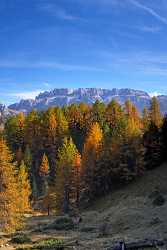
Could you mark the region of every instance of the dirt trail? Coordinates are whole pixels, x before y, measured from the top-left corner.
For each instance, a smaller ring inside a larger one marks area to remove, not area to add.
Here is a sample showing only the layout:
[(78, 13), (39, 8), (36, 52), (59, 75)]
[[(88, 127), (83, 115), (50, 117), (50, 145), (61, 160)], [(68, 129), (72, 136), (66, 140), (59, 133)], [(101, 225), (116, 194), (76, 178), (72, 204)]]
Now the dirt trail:
[(3, 250), (14, 250), (14, 247), (12, 246), (1, 246), (0, 249)]

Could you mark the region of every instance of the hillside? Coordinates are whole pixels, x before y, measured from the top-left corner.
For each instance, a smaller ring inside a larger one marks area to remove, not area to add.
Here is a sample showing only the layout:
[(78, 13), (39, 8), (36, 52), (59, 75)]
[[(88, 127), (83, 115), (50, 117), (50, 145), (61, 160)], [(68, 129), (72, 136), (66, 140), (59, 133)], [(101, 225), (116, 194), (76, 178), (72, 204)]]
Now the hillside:
[[(166, 183), (167, 175), (167, 164), (164, 164), (163, 166), (147, 173), (144, 177), (122, 189), (96, 201), (88, 210), (82, 213), (83, 221), (80, 226), (79, 234), (77, 236), (81, 241), (82, 245), (85, 244), (85, 249), (102, 249), (106, 246), (109, 246), (114, 241), (121, 239), (125, 239), (127, 242), (132, 241), (147, 239), (167, 238), (167, 202), (162, 206), (154, 206), (152, 203), (154, 199), (154, 195), (155, 191), (159, 191), (167, 200), (167, 187)], [(107, 226), (107, 232), (106, 236), (99, 237), (105, 223)], [(92, 231), (93, 232), (83, 233), (80, 231)]]
[[(102, 222), (105, 218), (110, 225), (110, 233), (113, 238), (123, 238), (129, 240), (133, 239), (158, 238), (167, 236), (167, 204), (165, 203), (161, 206), (157, 206), (153, 205), (153, 202), (156, 198), (158, 193), (162, 195), (166, 200), (167, 196), (167, 188), (166, 184), (167, 172), (167, 164), (164, 165), (152, 171), (148, 171), (145, 176), (121, 190), (119, 190), (97, 201), (91, 209), (96, 211), (98, 215), (98, 223)], [(89, 218), (89, 222), (93, 217), (93, 216)]]
[[(118, 190), (109, 195), (98, 200), (88, 209), (81, 213), (82, 221), (78, 229), (65, 231), (47, 230), (41, 229), (55, 220), (54, 216), (46, 217), (48, 216), (37, 216), (28, 218), (27, 223), (26, 230), (33, 240), (41, 239), (51, 237), (57, 237), (65, 239), (66, 242), (75, 242), (77, 239), (79, 245), (74, 249), (95, 249), (100, 250), (105, 249), (113, 244), (113, 242), (123, 239), (127, 242), (130, 242), (147, 239), (162, 239), (167, 238), (167, 201), (161, 206), (156, 206), (152, 204), (157, 195), (157, 191), (167, 200), (167, 187), (166, 183), (167, 175), (167, 164), (165, 164), (160, 167), (152, 171), (147, 172), (145, 176), (133, 183), (132, 183), (123, 189)], [(2, 248), (7, 250), (8, 248)]]
[[(49, 108), (48, 107), (69, 105), (73, 103), (77, 104), (83, 102), (89, 104), (93, 104), (97, 100), (101, 101), (107, 104), (113, 99), (117, 100), (120, 104), (124, 104), (127, 99), (134, 103), (137, 108), (141, 111), (143, 111), (144, 107), (149, 107), (150, 105), (151, 99), (150, 95), (146, 92), (138, 90), (128, 89), (115, 89), (108, 90), (110, 89), (92, 88), (87, 88), (71, 89), (65, 88), (63, 89), (55, 89), (51, 91), (46, 91), (38, 95), (35, 99), (22, 100), (18, 103), (13, 104), (8, 107), (11, 110), (18, 111), (29, 112), (33, 109), (41, 110), (45, 110)], [(167, 113), (167, 96), (157, 96), (158, 100), (160, 103), (162, 113)]]
[(107, 238), (103, 238), (99, 239), (90, 240), (89, 244), (97, 244), (96, 249), (99, 244), (102, 243), (101, 247), (98, 248), (102, 250), (102, 246), (108, 245), (107, 242), (116, 241), (114, 240), (123, 239), (127, 242), (139, 240), (148, 239), (167, 238), (167, 202), (162, 206), (157, 206), (153, 205), (153, 201), (156, 197), (156, 191), (159, 191), (167, 200), (167, 187), (166, 183), (167, 173), (167, 164), (164, 164), (163, 166), (147, 173), (144, 177), (129, 185), (121, 190), (116, 191), (110, 195), (98, 200), (91, 208), (90, 211), (84, 214), (85, 218), (84, 223), (88, 226), (95, 226), (99, 230), (105, 222), (107, 225)]

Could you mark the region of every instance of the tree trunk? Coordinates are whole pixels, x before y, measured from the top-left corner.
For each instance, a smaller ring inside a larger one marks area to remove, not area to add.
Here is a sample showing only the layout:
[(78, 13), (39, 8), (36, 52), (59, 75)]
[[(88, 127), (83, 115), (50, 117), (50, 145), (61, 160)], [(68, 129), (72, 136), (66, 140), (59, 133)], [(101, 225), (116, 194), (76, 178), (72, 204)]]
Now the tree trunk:
[(65, 185), (64, 197), (63, 210), (66, 215), (69, 211), (69, 190), (68, 185)]

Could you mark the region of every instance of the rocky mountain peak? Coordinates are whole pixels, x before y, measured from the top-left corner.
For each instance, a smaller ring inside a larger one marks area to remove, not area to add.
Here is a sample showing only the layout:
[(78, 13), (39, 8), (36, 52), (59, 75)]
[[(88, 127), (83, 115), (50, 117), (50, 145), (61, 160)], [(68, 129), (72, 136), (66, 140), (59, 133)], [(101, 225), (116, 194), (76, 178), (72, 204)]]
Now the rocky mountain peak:
[[(121, 105), (127, 100), (132, 101), (137, 107), (141, 112), (145, 106), (149, 107), (151, 99), (148, 93), (140, 90), (136, 90), (127, 88), (122, 89), (112, 88), (114, 89), (91, 88), (80, 88), (76, 89), (68, 88), (56, 88), (51, 91), (46, 91), (38, 95), (34, 100), (30, 99), (26, 100), (22, 100), (18, 103), (13, 104), (9, 106), (9, 110), (21, 111), (26, 113), (31, 111), (33, 109), (41, 110), (45, 110), (52, 106), (60, 106), (69, 105), (73, 103), (79, 103), (84, 102), (88, 104), (93, 104), (97, 99), (105, 103), (109, 103), (113, 99), (117, 100)], [(159, 96), (158, 98), (160, 102), (162, 112), (165, 113), (167, 112), (167, 96)]]

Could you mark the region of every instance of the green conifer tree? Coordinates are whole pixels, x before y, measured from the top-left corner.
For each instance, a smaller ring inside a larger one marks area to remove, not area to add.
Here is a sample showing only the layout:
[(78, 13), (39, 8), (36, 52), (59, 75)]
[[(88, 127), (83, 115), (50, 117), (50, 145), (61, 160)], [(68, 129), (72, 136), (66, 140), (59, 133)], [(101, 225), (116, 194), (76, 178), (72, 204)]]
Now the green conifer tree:
[[(72, 202), (77, 202), (72, 200), (74, 196), (74, 182), (73, 184), (75, 174), (76, 162), (76, 157), (78, 157), (78, 152), (76, 147), (71, 138), (69, 139), (66, 138), (62, 146), (59, 150), (58, 155), (58, 159), (56, 163), (56, 185), (55, 183), (56, 189), (56, 207), (58, 212), (61, 212), (68, 213), (72, 205)], [(77, 191), (75, 188), (75, 192)]]

